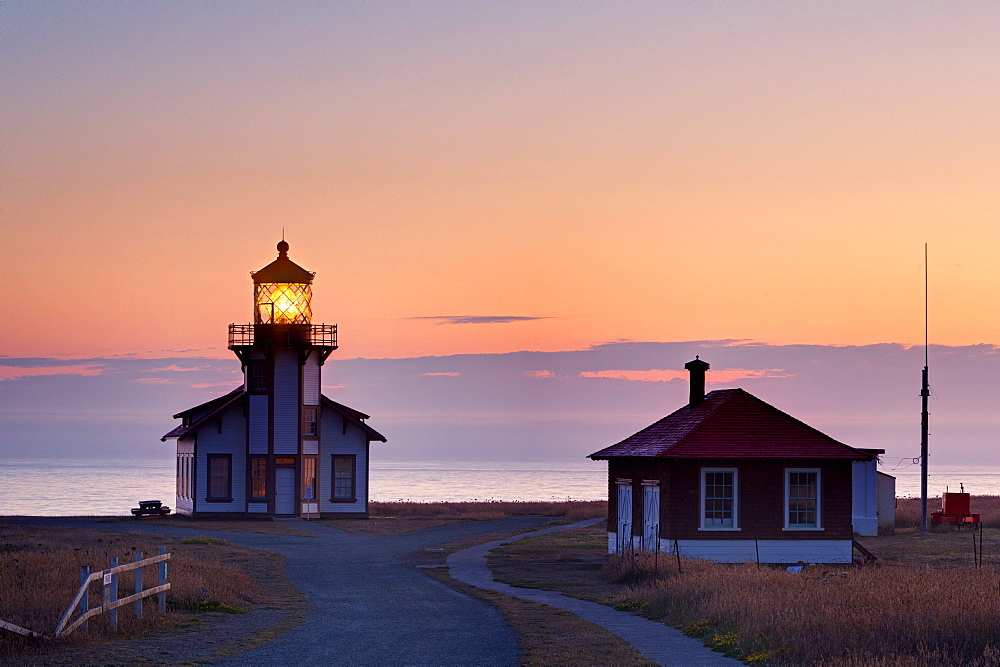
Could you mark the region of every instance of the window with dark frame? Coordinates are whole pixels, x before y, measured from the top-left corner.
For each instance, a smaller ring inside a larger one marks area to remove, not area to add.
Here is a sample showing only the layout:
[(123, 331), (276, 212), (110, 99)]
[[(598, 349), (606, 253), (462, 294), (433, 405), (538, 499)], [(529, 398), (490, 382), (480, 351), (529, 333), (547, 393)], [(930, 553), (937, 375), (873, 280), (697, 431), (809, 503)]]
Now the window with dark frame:
[(307, 407), (303, 409), (303, 436), (316, 436), (318, 433), (318, 423), (317, 421), (318, 409), (314, 407)]
[(251, 494), (253, 498), (266, 498), (267, 483), (266, 485), (267, 467), (265, 458), (251, 458)]
[(251, 389), (257, 391), (262, 391), (267, 389), (267, 370), (265, 365), (262, 361), (252, 364)]
[(819, 517), (819, 470), (805, 470), (787, 469), (786, 474), (786, 528), (820, 528)]
[(332, 462), (333, 489), (331, 500), (344, 502), (356, 500), (355, 468), (355, 455), (332, 455)]
[(306, 457), (303, 460), (303, 497), (309, 500), (312, 500), (318, 497), (318, 492), (316, 486), (316, 458)]
[(207, 500), (231, 500), (231, 454), (208, 454), (207, 458), (208, 476), (207, 475), (208, 489)]

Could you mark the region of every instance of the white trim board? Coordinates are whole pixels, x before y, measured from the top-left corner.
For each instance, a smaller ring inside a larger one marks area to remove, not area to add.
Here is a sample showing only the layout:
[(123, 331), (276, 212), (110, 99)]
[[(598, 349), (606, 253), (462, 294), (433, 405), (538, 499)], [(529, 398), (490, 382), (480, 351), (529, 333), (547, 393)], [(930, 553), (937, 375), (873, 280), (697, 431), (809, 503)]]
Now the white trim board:
[[(681, 540), (677, 542), (681, 555), (688, 558), (698, 558), (728, 563), (756, 562), (759, 554), (760, 563), (775, 563), (794, 564), (799, 562), (812, 563), (852, 563), (853, 549), (851, 540), (791, 540)], [(659, 546), (661, 553), (674, 554), (674, 540), (659, 539)], [(608, 533), (609, 554), (615, 552), (617, 537), (615, 533)], [(638, 540), (632, 540), (633, 548), (639, 548)]]

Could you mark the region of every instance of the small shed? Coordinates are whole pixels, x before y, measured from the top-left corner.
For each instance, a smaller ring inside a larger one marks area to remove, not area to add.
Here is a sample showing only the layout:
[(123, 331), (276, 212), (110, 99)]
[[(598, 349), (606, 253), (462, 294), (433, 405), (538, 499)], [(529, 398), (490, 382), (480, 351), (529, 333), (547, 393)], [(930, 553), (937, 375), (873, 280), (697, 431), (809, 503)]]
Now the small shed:
[(896, 514), (896, 490), (895, 486), (896, 478), (880, 471), (877, 474), (877, 502), (878, 528), (881, 533), (893, 532), (895, 530)]

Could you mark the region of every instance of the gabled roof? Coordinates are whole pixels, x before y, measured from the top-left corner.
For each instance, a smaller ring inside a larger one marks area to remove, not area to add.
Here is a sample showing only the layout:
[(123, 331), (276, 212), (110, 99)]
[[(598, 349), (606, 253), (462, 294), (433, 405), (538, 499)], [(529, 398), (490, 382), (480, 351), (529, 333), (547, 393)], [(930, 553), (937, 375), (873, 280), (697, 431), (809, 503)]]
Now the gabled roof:
[(386, 438), (375, 430), (362, 421), (370, 417), (369, 416), (330, 399), (324, 395), (320, 395), (322, 404), (327, 406), (338, 412), (361, 429), (366, 432), (369, 442), (376, 440), (386, 442)]
[(709, 392), (703, 401), (693, 406), (687, 405), (618, 443), (589, 455), (593, 459), (606, 459), (616, 457), (701, 458), (793, 458), (871, 460), (875, 455), (846, 445), (824, 434), (741, 389), (728, 389)]
[[(175, 414), (174, 418), (189, 418), (190, 424), (177, 426), (162, 437), (161, 441), (173, 438), (180, 438), (197, 431), (212, 419), (227, 410), (244, 402), (247, 395), (242, 385), (229, 393), (199, 405)], [(336, 411), (365, 432), (370, 442), (375, 440), (386, 442), (386, 438), (362, 421), (368, 419), (368, 415), (337, 402), (331, 400), (324, 395), (321, 399), (322, 404)]]
[(188, 424), (179, 425), (160, 438), (162, 442), (170, 438), (180, 438), (189, 433), (195, 431), (212, 418), (220, 414), (232, 406), (245, 400), (246, 393), (242, 385), (229, 393), (173, 415), (173, 418), (187, 418)]

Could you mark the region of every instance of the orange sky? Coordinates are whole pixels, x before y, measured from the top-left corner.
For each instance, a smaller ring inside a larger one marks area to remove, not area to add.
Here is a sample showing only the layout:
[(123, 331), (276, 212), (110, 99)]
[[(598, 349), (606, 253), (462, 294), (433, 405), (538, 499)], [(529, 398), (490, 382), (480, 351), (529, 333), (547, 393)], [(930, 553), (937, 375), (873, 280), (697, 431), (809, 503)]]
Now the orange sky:
[[(184, 350), (225, 357), (225, 326), (252, 318), (250, 272), (272, 261), (284, 225), (294, 261), (315, 272), (314, 321), (339, 322), (343, 357), (576, 349), (611, 340), (751, 339), (776, 343), (856, 344), (923, 341), (923, 243), (931, 244), (931, 341), (951, 345), (1000, 342), (1000, 170), (999, 3), (300, 3), (36, 3), (3, 3), (3, 134), (2, 338), (6, 355), (79, 357)], [(434, 316), (514, 316), (542, 318), (499, 324), (439, 325)]]

